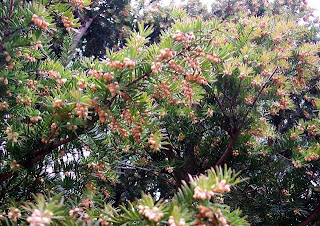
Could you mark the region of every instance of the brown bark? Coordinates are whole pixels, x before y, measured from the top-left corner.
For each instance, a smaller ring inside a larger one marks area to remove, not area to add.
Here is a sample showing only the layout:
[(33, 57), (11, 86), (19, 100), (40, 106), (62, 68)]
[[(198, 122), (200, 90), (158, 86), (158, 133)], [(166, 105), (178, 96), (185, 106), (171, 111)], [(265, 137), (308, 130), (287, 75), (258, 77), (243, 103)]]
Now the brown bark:
[(314, 222), (312, 221), (316, 220), (316, 218), (320, 216), (320, 203), (313, 212), (312, 210), (312, 212), (304, 221), (299, 224), (299, 226), (304, 226), (309, 225), (307, 224)]

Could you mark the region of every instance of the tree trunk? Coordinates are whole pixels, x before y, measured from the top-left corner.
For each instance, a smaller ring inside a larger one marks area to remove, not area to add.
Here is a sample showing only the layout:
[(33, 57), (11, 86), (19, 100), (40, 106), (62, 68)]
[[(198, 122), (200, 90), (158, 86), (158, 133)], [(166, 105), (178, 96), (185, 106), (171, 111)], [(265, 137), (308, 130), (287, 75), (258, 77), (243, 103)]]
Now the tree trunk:
[(75, 34), (75, 39), (73, 44), (73, 48), (76, 49), (77, 46), (80, 41), (92, 23), (94, 19), (95, 18), (89, 18), (87, 19), (86, 19), (84, 24), (83, 24), (81, 28), (79, 28), (76, 35)]
[(174, 171), (174, 175), (176, 183), (176, 187), (179, 188), (182, 186), (182, 181), (190, 182), (189, 181), (189, 174), (192, 175), (196, 175), (197, 173), (196, 156), (195, 158), (194, 149), (195, 145), (193, 143), (189, 142), (188, 144), (187, 142), (184, 152), (184, 159), (183, 157), (184, 164), (183, 162), (183, 167), (175, 169)]

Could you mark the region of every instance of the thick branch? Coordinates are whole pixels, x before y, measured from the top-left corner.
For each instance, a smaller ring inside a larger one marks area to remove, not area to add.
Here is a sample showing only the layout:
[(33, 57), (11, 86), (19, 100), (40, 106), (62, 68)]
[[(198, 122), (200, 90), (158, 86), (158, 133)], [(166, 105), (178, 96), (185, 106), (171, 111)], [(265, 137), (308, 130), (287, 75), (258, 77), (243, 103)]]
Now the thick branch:
[(85, 19), (78, 10), (77, 12), (78, 16), (84, 23), (80, 29), (79, 28), (75, 37), (75, 40), (73, 44), (73, 48), (75, 49), (82, 38), (88, 29), (91, 25), (93, 21), (94, 20), (99, 17), (104, 10), (102, 7), (92, 18), (89, 18)]
[(305, 226), (314, 221), (314, 219), (315, 221), (318, 216), (319, 218), (320, 212), (320, 203), (313, 212), (312, 210), (312, 212), (304, 221), (299, 224), (299, 226)]
[(215, 165), (217, 166), (222, 165), (225, 160), (229, 154), (230, 154), (233, 149), (233, 147), (237, 139), (239, 133), (235, 133), (237, 134), (232, 135), (230, 140), (228, 146), (224, 152), (224, 153), (220, 158)]
[[(83, 133), (80, 133), (76, 135), (74, 134), (71, 136), (65, 139), (58, 142), (52, 144), (43, 148), (38, 150), (37, 153), (38, 154), (25, 165), (28, 167), (30, 167), (34, 164), (38, 162), (43, 159), (44, 159), (45, 156), (53, 151), (53, 150), (62, 145), (70, 142), (76, 139), (80, 135)], [(6, 172), (2, 174), (0, 174), (0, 182), (2, 182), (17, 174), (19, 172), (17, 171), (13, 172)]]
[(71, 136), (65, 139), (58, 142), (54, 143), (48, 147), (43, 149), (39, 151), (37, 156), (32, 159), (32, 160), (27, 164), (31, 166), (36, 163), (43, 159), (44, 159), (45, 156), (50, 153), (55, 149), (62, 145), (66, 144), (78, 138), (79, 136), (80, 135), (84, 133), (82, 132), (83, 133), (74, 134)]
[(95, 18), (89, 18), (85, 20), (85, 22), (82, 27), (78, 29), (76, 36), (75, 34), (75, 39), (73, 44), (73, 48), (75, 49), (82, 38), (92, 23), (94, 19)]

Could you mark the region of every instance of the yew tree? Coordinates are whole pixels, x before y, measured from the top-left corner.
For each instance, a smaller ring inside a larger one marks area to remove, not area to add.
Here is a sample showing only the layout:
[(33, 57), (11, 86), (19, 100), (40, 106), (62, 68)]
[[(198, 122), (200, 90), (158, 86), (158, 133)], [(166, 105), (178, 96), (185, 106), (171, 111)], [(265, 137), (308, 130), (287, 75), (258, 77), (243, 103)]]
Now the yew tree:
[[(319, 211), (319, 134), (319, 45), (314, 42), (313, 30), (301, 23), (281, 16), (266, 16), (257, 17), (241, 15), (221, 21), (215, 18), (208, 20), (187, 17), (183, 10), (173, 10), (174, 24), (162, 34), (159, 43), (149, 44), (148, 38), (152, 33), (152, 27), (139, 24), (136, 32), (132, 32), (124, 47), (118, 51), (106, 51), (105, 59), (86, 58), (75, 54), (75, 40), (83, 30), (83, 24), (76, 22), (80, 12), (95, 13), (97, 2), (74, 1), (0, 1), (1, 36), (0, 43), (0, 120), (0, 208), (4, 211), (0, 220), (6, 224), (18, 224), (43, 225), (48, 224), (155, 225), (241, 225), (267, 223), (282, 225), (300, 222), (304, 225), (315, 220)], [(63, 42), (57, 54), (55, 42), (57, 35)], [(234, 174), (225, 164), (239, 172)], [(238, 206), (245, 211), (242, 216)]]

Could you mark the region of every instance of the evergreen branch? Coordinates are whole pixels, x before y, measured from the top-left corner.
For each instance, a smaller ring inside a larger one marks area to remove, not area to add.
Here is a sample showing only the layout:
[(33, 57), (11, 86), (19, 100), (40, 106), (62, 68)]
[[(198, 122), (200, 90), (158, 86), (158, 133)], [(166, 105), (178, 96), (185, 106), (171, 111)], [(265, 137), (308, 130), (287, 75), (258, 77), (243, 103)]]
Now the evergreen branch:
[[(76, 139), (80, 135), (84, 133), (82, 132), (83, 133), (74, 134), (71, 136), (65, 139), (58, 142), (52, 144), (36, 151), (38, 153), (36, 157), (32, 158), (26, 165), (27, 167), (31, 167), (34, 164), (38, 162), (43, 159), (46, 155), (50, 153), (55, 149), (60, 146), (70, 142)], [(3, 182), (13, 176), (17, 175), (19, 171), (14, 171), (16, 172), (6, 172), (1, 174), (0, 177), (0, 182)]]
[(31, 166), (36, 163), (43, 159), (44, 159), (45, 156), (50, 153), (55, 149), (74, 140), (78, 138), (78, 136), (84, 133), (85, 132), (81, 132), (77, 134), (71, 134), (73, 135), (69, 137), (58, 142), (54, 143), (50, 145), (46, 148), (43, 149), (39, 151), (37, 156), (32, 159), (28, 164), (27, 166)]
[(1, 54), (4, 50), (4, 46), (3, 45), (6, 38), (8, 37), (9, 33), (8, 34), (9, 25), (8, 21), (12, 16), (14, 4), (14, 0), (11, 0), (10, 2), (9, 11), (8, 18), (6, 18), (5, 23), (3, 34), (2, 41), (1, 39), (0, 46), (0, 52)]
[[(24, 165), (27, 167), (31, 167), (34, 164), (40, 161), (45, 158), (46, 155), (51, 153), (54, 150), (59, 147), (72, 141), (76, 139), (81, 135), (85, 133), (85, 130), (80, 130), (80, 132), (72, 134), (71, 136), (67, 138), (51, 144), (44, 147), (34, 152), (38, 154)], [(18, 173), (18, 171), (14, 171), (16, 172), (6, 172), (1, 174), (0, 177), (0, 182), (3, 182)], [(97, 118), (91, 122), (92, 124), (96, 122), (99, 119)]]
[(12, 35), (18, 31), (22, 30), (30, 26), (32, 24), (30, 23), (26, 24), (26, 25), (15, 29), (7, 33), (9, 34), (6, 36)]
[(63, 66), (65, 66), (66, 67), (71, 61), (74, 57), (74, 48), (75, 50), (76, 46), (74, 46), (74, 35), (69, 35), (71, 36), (67, 37), (63, 40), (62, 51), (63, 51), (61, 55), (61, 59)]
[[(37, 155), (37, 156), (32, 159), (28, 162), (26, 166), (29, 167), (45, 158), (46, 155), (51, 153), (53, 150), (78, 138), (78, 137), (86, 132), (86, 130), (81, 130), (81, 132), (73, 134), (73, 135), (65, 139), (58, 142), (52, 144), (36, 151)], [(7, 172), (0, 174), (0, 182), (2, 182), (10, 178), (18, 173), (18, 171), (14, 172)], [(151, 74), (151, 70), (149, 70), (149, 71), (140, 76), (140, 77), (125, 85), (125, 87), (128, 87), (136, 83), (145, 77), (147, 77)], [(114, 96), (110, 101), (108, 104), (108, 107), (111, 107), (112, 104), (116, 98), (116, 96)], [(97, 117), (90, 122), (91, 125), (98, 121), (98, 117)]]

